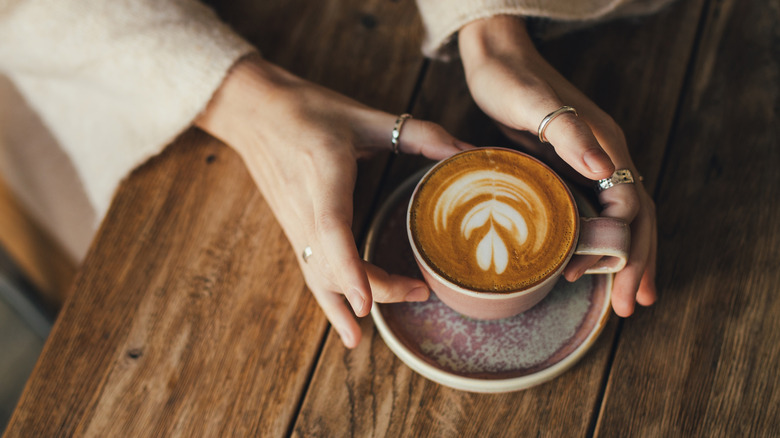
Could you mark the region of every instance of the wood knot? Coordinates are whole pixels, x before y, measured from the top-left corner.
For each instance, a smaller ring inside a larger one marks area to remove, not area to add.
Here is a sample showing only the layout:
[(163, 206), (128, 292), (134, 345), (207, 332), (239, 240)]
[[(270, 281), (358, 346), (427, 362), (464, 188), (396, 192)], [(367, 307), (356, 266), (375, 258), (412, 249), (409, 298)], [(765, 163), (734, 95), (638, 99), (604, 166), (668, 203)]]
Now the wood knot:
[(127, 351), (127, 355), (132, 359), (137, 359), (141, 357), (143, 353), (142, 349), (138, 348), (134, 348)]
[(360, 18), (360, 23), (367, 29), (373, 29), (377, 26), (378, 22), (377, 17), (371, 14), (365, 14)]
[(211, 154), (206, 157), (206, 163), (209, 164), (210, 164), (216, 161), (217, 157), (215, 156), (217, 155)]

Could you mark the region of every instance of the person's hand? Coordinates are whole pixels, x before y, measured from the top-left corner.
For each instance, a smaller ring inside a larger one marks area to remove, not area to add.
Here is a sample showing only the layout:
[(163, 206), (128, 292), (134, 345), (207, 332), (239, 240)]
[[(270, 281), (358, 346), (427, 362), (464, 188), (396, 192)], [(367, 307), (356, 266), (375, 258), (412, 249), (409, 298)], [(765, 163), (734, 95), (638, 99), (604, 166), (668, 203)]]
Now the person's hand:
[[(391, 149), (391, 134), (397, 116), (369, 108), (339, 94), (299, 78), (253, 55), (238, 62), (228, 75), (203, 114), (196, 121), (196, 125), (232, 146), (242, 157), (251, 175), (270, 206), (296, 253), (307, 284), (347, 348), (357, 346), (361, 337), (360, 329), (343, 298), (344, 294), (357, 316), (367, 316), (374, 300), (379, 302), (424, 301), (429, 297), (429, 289), (423, 281), (390, 274), (363, 261), (359, 256), (351, 229), (354, 191), (357, 171), (357, 159), (373, 152)], [(402, 127), (399, 146), (401, 152), (422, 155), (435, 160), (443, 159), (471, 146), (453, 139), (440, 125), (409, 118)], [(302, 253), (307, 246), (311, 248), (311, 256), (303, 260)]]
[[(522, 19), (509, 16), (496, 16), (469, 23), (460, 30), (458, 37), (459, 48), (469, 88), (475, 101), (486, 114), (499, 123), (505, 133), (556, 167), (555, 154), (573, 169), (588, 181), (609, 178), (615, 169), (629, 168), (637, 181), (639, 176), (630, 156), (623, 133), (616, 123), (542, 58), (529, 37)], [(631, 224), (632, 243), (627, 266), (616, 274), (611, 305), (617, 314), (624, 317), (632, 315), (636, 303), (650, 306), (656, 299), (655, 274), (657, 241), (654, 203), (639, 180), (634, 184), (621, 184), (603, 191), (598, 196), (604, 208), (600, 215), (622, 219)], [(562, 114), (549, 123), (544, 133), (551, 146), (527, 139), (537, 136), (538, 125), (546, 115), (565, 105), (575, 107), (580, 117), (570, 113)], [(596, 261), (591, 257), (576, 257), (566, 268), (564, 275), (570, 282), (576, 280)]]

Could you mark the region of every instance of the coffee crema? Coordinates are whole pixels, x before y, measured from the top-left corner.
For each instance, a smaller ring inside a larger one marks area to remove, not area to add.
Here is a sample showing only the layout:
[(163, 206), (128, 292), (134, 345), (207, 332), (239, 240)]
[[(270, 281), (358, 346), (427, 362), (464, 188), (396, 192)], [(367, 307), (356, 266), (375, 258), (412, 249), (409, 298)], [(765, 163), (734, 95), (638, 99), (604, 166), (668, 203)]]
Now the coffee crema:
[(577, 211), (570, 194), (562, 181), (544, 165), (531, 157), (509, 150), (485, 148), (461, 153), (440, 164), (423, 178), (411, 202), (409, 221), (412, 238), (421, 256), (434, 271), (455, 285), (479, 292), (510, 292), (530, 288), (552, 275), (563, 265), (574, 245), (576, 237)]

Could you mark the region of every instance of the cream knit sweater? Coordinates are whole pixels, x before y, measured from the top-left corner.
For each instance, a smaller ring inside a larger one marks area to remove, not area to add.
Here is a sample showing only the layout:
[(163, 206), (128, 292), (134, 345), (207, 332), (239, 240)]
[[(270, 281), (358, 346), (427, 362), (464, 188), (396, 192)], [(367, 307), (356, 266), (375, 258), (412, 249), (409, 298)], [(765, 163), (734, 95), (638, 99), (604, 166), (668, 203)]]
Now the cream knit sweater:
[(422, 48), (424, 54), (431, 57), (447, 59), (457, 55), (453, 45), (457, 31), (466, 24), (472, 21), (498, 15), (507, 15), (548, 18), (554, 20), (553, 28), (550, 33), (561, 33), (569, 29), (620, 17), (633, 16), (652, 13), (674, 0), (453, 0), (416, 0), (426, 29), (426, 33)]
[[(34, 215), (57, 236), (76, 261), (83, 257), (94, 229), (107, 210), (119, 182), (135, 168), (160, 151), (184, 129), (205, 106), (233, 63), (254, 48), (217, 19), (211, 10), (195, 0), (0, 0), (0, 69), (14, 85), (0, 79), (0, 174)], [(497, 14), (533, 15), (568, 20), (593, 20), (610, 16), (651, 11), (668, 0), (417, 0), (427, 31), (423, 49), (427, 55), (446, 57), (450, 41), (460, 27), (472, 20)], [(35, 113), (24, 110), (23, 99), (34, 109)]]
[[(38, 220), (55, 234), (75, 260), (84, 256), (92, 231), (106, 212), (118, 183), (135, 168), (159, 152), (190, 124), (207, 103), (230, 67), (239, 57), (255, 49), (219, 20), (209, 8), (194, 0), (0, 0), (0, 68), (18, 90), (1, 87), (6, 92), (0, 97), (1, 113), (11, 114), (11, 119), (18, 118), (18, 99), (13, 98), (17, 90), (35, 111), (52, 136), (41, 134), (41, 124), (25, 123), (27, 134), (17, 134), (18, 120), (10, 127), (8, 117), (0, 123), (0, 170), (7, 183)], [(79, 181), (68, 180), (66, 188), (58, 178), (72, 167), (60, 161), (68, 158)], [(65, 153), (57, 163), (51, 159), (56, 153), (45, 141), (54, 138)], [(79, 229), (78, 236), (72, 236), (72, 226)], [(71, 205), (77, 205), (80, 211), (72, 211)], [(85, 227), (84, 220), (92, 222)]]

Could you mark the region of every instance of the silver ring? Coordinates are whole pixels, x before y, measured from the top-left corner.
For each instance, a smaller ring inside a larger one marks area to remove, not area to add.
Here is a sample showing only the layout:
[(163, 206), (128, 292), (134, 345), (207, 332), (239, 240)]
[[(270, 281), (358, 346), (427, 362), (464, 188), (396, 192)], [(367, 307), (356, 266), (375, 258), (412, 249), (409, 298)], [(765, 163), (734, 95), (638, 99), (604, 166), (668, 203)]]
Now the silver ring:
[(303, 250), (302, 254), (302, 258), (305, 263), (308, 263), (308, 259), (312, 256), (313, 252), (311, 246), (306, 246)]
[(550, 113), (543, 118), (538, 128), (538, 137), (541, 143), (549, 143), (546, 138), (544, 133), (549, 124), (557, 117), (562, 114), (569, 112), (573, 113), (575, 116), (579, 116), (575, 108), (570, 106), (563, 106), (558, 109)]
[(633, 175), (629, 169), (619, 169), (614, 172), (611, 177), (599, 180), (596, 183), (596, 191), (600, 192), (620, 184), (633, 184), (635, 181)]
[(399, 154), (399, 141), (401, 130), (403, 125), (407, 119), (413, 118), (412, 114), (404, 113), (399, 116), (396, 121), (392, 131), (391, 140), (392, 150), (394, 154)]

